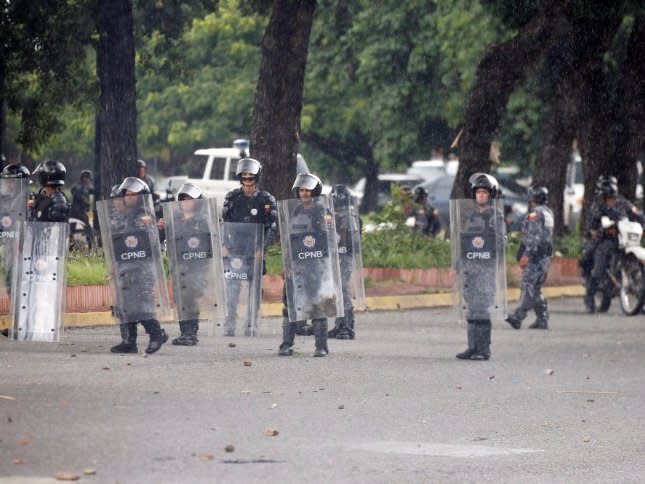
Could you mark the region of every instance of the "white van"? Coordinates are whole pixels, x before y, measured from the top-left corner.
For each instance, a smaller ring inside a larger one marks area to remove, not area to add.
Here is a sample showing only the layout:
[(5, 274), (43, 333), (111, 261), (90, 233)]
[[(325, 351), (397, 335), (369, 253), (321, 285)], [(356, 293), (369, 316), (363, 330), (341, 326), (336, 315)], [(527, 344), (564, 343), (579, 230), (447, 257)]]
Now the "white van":
[(572, 158), (567, 167), (564, 195), (564, 208), (563, 212), (564, 224), (570, 231), (574, 232), (581, 217), (584, 197), (584, 176), (582, 160), (579, 153), (576, 151), (572, 154)]
[(408, 169), (406, 173), (410, 175), (414, 175), (422, 177), (426, 181), (432, 181), (446, 174), (446, 164), (443, 160), (437, 159), (431, 159), (433, 160), (414, 161)]

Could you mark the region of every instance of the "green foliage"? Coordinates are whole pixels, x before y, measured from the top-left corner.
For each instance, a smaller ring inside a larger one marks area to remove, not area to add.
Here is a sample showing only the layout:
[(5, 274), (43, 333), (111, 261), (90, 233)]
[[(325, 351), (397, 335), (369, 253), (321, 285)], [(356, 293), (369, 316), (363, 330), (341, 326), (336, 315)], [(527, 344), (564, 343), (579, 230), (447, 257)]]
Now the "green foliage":
[(564, 257), (581, 258), (584, 246), (584, 239), (577, 234), (565, 234), (555, 240), (555, 251)]
[(96, 285), (104, 285), (108, 283), (107, 276), (107, 268), (105, 258), (101, 255), (91, 255), (76, 253), (68, 254), (67, 261), (67, 284), (71, 286)]
[(451, 251), (449, 241), (438, 239), (430, 239), (404, 228), (396, 228), (391, 230), (383, 230), (365, 234), (362, 239), (363, 263), (365, 267), (427, 268), (438, 267), (451, 267)]

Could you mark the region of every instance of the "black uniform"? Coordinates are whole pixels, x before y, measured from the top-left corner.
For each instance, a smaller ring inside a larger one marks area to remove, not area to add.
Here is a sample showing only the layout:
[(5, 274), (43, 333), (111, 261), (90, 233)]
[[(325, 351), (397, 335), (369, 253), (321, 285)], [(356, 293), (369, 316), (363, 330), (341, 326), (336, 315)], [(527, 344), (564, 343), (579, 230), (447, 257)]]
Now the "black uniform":
[(613, 207), (601, 200), (594, 202), (589, 210), (586, 227), (586, 231), (590, 236), (585, 243), (583, 257), (580, 264), (587, 283), (585, 303), (589, 311), (594, 312), (593, 297), (599, 282), (606, 272), (611, 256), (618, 248), (618, 233), (616, 224), (607, 230), (602, 230), (601, 219), (605, 215), (615, 222), (626, 217), (630, 220), (638, 222), (645, 226), (645, 215), (641, 212), (629, 201), (622, 196), (616, 195), (616, 202)]
[(70, 214), (70, 204), (66, 196), (62, 190), (58, 188), (48, 196), (43, 187), (36, 196), (31, 218), (33, 220), (45, 222), (68, 222)]
[[(297, 305), (305, 307), (311, 299), (315, 300), (319, 292), (321, 281), (321, 274), (323, 270), (324, 260), (312, 258), (298, 265), (300, 270), (293, 275), (293, 279), (288, 278), (283, 290), (283, 341), (280, 347), (281, 354), (288, 353), (293, 345), (297, 327), (305, 325), (306, 321), (296, 321), (292, 322), (288, 320), (287, 293), (306, 298), (306, 301), (296, 301)], [(325, 207), (316, 202), (315, 197), (310, 203), (297, 205), (291, 218), (291, 226), (289, 232), (298, 242), (292, 239), (292, 247), (295, 251), (308, 249), (299, 246), (302, 242), (299, 233), (310, 233), (315, 234), (316, 246), (308, 250), (317, 250), (318, 244), (323, 248), (327, 245), (326, 238), (329, 233), (327, 221), (331, 221), (333, 216)], [(327, 318), (317, 318), (312, 320), (313, 334), (315, 338), (315, 345), (318, 355), (322, 352), (328, 353), (327, 341), (328, 335), (327, 331), (328, 323)], [(298, 290), (293, 286), (294, 284), (298, 286)]]
[[(241, 187), (228, 192), (224, 201), (222, 216), (223, 222), (253, 223), (262, 224), (264, 233), (264, 251), (273, 242), (277, 229), (277, 208), (275, 199), (269, 192), (257, 190), (250, 196), (245, 195)], [(241, 281), (236, 279), (227, 279), (227, 316), (224, 325), (226, 335), (233, 336), (235, 331), (237, 309), (240, 293)], [(233, 240), (232, 235), (224, 233), (222, 243), (223, 247), (236, 247), (238, 250), (241, 244), (249, 244), (250, 240)], [(261, 301), (259, 295), (253, 295), (259, 305)], [(262, 274), (266, 274), (266, 268), (264, 258)], [(262, 287), (258, 280), (257, 288)]]
[(441, 226), (437, 210), (426, 200), (414, 204), (415, 229), (424, 235), (432, 237), (435, 237), (440, 230)]
[(93, 245), (94, 236), (93, 235), (93, 231), (89, 221), (88, 213), (90, 209), (90, 197), (93, 193), (93, 187), (82, 184), (74, 185), (71, 190), (72, 196), (71, 212), (70, 216), (79, 220), (84, 223), (84, 232), (88, 240), (89, 246)]

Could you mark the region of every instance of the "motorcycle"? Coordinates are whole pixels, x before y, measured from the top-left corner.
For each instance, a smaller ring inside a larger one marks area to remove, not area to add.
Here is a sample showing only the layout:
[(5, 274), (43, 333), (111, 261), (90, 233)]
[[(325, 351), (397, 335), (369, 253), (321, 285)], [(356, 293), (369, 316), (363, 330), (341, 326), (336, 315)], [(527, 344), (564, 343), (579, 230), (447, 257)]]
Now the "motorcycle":
[(599, 282), (594, 298), (594, 304), (598, 312), (607, 312), (614, 297), (619, 298), (621, 308), (624, 314), (631, 316), (638, 314), (642, 309), (645, 298), (645, 248), (641, 247), (641, 240), (643, 232), (643, 228), (640, 223), (630, 221), (625, 217), (616, 222), (605, 215), (601, 219), (602, 229), (606, 231), (617, 231), (618, 239), (618, 248), (611, 255), (606, 274)]

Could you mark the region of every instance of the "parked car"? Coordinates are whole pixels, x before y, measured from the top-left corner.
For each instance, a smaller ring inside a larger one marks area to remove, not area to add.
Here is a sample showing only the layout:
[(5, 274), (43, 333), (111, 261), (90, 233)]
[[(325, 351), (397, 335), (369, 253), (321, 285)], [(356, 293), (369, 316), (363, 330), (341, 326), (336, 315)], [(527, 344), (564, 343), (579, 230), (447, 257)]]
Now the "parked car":
[[(377, 210), (381, 210), (392, 198), (392, 185), (398, 185), (402, 187), (407, 187), (411, 188), (425, 181), (420, 175), (399, 174), (389, 173), (387, 174), (378, 174), (378, 189)], [(366, 180), (365, 178), (361, 178), (351, 189), (358, 199), (359, 205), (364, 195)]]
[[(513, 231), (520, 230), (524, 217), (528, 210), (528, 191), (519, 185), (505, 180), (499, 180), (504, 204), (504, 208), (508, 231)], [(445, 175), (433, 181), (420, 184), (428, 193), (428, 197), (431, 204), (438, 210), (442, 228), (449, 235), (450, 216), (449, 211), (449, 204), (450, 196), (455, 179), (455, 175)]]
[(564, 194), (564, 208), (563, 212), (564, 224), (571, 232), (575, 231), (577, 225), (580, 220), (584, 198), (584, 176), (582, 159), (577, 151), (574, 151), (570, 161), (567, 166)]
[(437, 159), (421, 161), (414, 161), (407, 170), (407, 174), (413, 175), (417, 175), (425, 179), (425, 181), (431, 181), (447, 174), (446, 169), (446, 164), (443, 160)]

